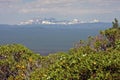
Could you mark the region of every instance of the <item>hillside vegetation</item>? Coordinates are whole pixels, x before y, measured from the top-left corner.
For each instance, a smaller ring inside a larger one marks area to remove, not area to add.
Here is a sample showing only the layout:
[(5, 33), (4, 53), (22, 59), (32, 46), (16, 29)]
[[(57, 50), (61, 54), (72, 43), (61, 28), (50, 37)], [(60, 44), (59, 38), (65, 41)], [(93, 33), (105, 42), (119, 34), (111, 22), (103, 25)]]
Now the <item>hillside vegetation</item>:
[(12, 44), (0, 46), (0, 80), (120, 80), (120, 29), (117, 18), (115, 20), (112, 27), (106, 30), (102, 31), (100, 31), (100, 34), (94, 37), (90, 36), (87, 41), (83, 41), (81, 40), (73, 46), (75, 47), (73, 48), (72, 48), (67, 52), (59, 52), (46, 56), (42, 56), (39, 54), (35, 53), (28, 49), (24, 46), (19, 44)]

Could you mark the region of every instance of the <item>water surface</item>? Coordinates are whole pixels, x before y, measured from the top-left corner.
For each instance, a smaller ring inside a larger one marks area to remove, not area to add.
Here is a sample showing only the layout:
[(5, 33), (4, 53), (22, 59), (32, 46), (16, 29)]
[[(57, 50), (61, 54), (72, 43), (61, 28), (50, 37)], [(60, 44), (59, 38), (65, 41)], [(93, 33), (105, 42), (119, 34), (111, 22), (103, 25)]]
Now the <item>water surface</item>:
[(1, 45), (8, 44), (17, 43), (22, 44), (26, 46), (32, 50), (36, 52), (38, 52), (42, 55), (46, 55), (50, 53), (53, 53), (57, 51), (66, 51), (73, 47), (73, 45), (76, 41), (77, 42), (82, 39), (82, 40), (86, 40), (88, 36), (94, 36), (98, 34), (100, 30), (103, 30), (110, 27), (112, 25), (108, 23), (95, 23), (93, 24), (85, 24), (69, 25), (33, 25), (17, 26), (1, 25), (0, 28), (0, 43)]

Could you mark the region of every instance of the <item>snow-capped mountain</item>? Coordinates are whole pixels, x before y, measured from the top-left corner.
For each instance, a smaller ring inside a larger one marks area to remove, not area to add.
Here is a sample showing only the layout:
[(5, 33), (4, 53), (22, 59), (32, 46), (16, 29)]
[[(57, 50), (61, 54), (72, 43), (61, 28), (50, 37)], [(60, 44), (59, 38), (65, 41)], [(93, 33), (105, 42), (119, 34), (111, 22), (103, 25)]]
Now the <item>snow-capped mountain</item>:
[(45, 18), (43, 19), (39, 18), (37, 19), (33, 19), (25, 21), (20, 22), (19, 26), (20, 25), (24, 25), (35, 24), (74, 24), (87, 23), (96, 23), (100, 21), (96, 19), (95, 19), (91, 21), (87, 22), (78, 20), (79, 19), (74, 19), (70, 21), (64, 20), (60, 21), (55, 19), (56, 18)]

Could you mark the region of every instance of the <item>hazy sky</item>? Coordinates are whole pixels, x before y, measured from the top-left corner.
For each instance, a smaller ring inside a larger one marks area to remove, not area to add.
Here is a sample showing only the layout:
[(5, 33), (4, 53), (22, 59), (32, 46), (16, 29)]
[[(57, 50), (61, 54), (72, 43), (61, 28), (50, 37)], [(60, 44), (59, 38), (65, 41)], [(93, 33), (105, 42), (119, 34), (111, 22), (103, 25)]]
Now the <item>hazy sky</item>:
[(59, 20), (61, 19), (66, 20), (76, 18), (83, 21), (87, 21), (95, 19), (101, 20), (99, 21), (111, 22), (115, 17), (119, 19), (117, 20), (120, 20), (120, 0), (0, 0), (0, 24), (6, 24), (4, 23), (11, 24), (15, 24), (21, 22), (19, 21), (24, 21), (29, 19), (38, 18), (48, 18), (53, 17), (58, 19)]

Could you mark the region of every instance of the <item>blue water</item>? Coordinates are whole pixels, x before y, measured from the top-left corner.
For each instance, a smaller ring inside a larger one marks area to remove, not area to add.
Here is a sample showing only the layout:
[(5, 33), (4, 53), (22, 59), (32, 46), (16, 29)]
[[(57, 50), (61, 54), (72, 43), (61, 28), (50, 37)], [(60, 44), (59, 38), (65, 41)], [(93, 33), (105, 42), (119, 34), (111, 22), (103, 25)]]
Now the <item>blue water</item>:
[(98, 34), (100, 30), (103, 30), (110, 27), (112, 25), (109, 23), (97, 23), (93, 24), (85, 24), (69, 25), (34, 25), (18, 26), (1, 25), (0, 28), (0, 45), (16, 43), (22, 44), (26, 46), (35, 52), (37, 52), (41, 54), (42, 55), (46, 55), (50, 53), (53, 53), (59, 51), (66, 51), (73, 47), (73, 44), (77, 42), (82, 39), (82, 40), (86, 40), (88, 36), (94, 36)]

